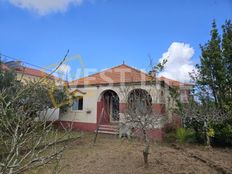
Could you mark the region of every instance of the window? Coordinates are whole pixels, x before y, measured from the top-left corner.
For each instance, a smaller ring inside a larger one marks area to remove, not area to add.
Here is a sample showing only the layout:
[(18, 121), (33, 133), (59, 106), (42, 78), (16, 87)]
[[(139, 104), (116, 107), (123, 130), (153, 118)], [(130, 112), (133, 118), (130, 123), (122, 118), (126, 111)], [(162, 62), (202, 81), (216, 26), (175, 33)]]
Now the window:
[(76, 99), (75, 98), (72, 106), (72, 110), (74, 111), (79, 110), (83, 110), (83, 97), (82, 96), (78, 96)]
[(162, 97), (164, 96), (164, 92), (162, 90), (160, 94), (161, 94), (161, 98)]
[(180, 95), (181, 99), (182, 102), (187, 102), (188, 101), (188, 97), (187, 92), (186, 90), (181, 90), (181, 97)]

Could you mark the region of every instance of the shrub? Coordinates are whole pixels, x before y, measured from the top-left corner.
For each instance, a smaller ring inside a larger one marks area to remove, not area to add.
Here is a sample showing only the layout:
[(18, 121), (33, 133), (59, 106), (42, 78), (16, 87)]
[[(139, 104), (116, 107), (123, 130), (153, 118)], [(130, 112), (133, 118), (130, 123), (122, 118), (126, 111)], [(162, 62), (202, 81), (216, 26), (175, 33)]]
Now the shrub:
[(214, 145), (227, 146), (232, 146), (232, 119), (226, 121), (221, 124), (215, 124), (212, 126), (215, 131), (215, 134), (212, 140), (213, 140)]
[(165, 136), (165, 140), (167, 143), (171, 143), (176, 142), (176, 133), (174, 132), (168, 132)]
[(177, 128), (176, 131), (176, 138), (178, 142), (183, 143), (195, 141), (195, 136), (194, 132), (190, 129), (181, 128)]

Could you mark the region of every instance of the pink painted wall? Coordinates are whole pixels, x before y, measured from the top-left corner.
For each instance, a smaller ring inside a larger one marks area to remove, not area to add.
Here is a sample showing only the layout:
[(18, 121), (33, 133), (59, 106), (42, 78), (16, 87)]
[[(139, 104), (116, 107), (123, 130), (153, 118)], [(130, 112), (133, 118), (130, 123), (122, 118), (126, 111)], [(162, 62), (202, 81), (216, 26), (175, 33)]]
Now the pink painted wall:
[(120, 113), (124, 113), (127, 107), (127, 103), (119, 103), (119, 111)]
[(158, 113), (163, 114), (166, 112), (165, 108), (165, 104), (152, 104), (153, 109), (158, 112)]
[(55, 121), (54, 124), (55, 125), (59, 128), (63, 129), (63, 127), (68, 128), (72, 127), (72, 130), (81, 130), (85, 131), (94, 132), (96, 129), (96, 124), (94, 123), (82, 123), (78, 122), (64, 121)]

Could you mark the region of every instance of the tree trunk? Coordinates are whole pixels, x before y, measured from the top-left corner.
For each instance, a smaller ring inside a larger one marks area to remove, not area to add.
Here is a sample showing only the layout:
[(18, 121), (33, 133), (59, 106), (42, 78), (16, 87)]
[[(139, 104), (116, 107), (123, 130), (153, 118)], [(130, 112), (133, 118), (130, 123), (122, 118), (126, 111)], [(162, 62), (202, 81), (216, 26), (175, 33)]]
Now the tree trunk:
[(210, 139), (210, 138), (207, 134), (206, 132), (206, 144), (209, 148), (211, 146)]
[(143, 138), (145, 146), (143, 152), (144, 161), (145, 167), (148, 167), (148, 159), (150, 146), (149, 141), (147, 135), (147, 133), (145, 129), (143, 129)]
[(145, 167), (149, 166), (148, 165), (148, 161), (149, 151), (150, 145), (147, 143), (144, 149), (143, 154)]
[(205, 141), (206, 145), (206, 146), (210, 147), (210, 137), (208, 135), (208, 122), (206, 119), (204, 122), (204, 127), (205, 139), (206, 143)]

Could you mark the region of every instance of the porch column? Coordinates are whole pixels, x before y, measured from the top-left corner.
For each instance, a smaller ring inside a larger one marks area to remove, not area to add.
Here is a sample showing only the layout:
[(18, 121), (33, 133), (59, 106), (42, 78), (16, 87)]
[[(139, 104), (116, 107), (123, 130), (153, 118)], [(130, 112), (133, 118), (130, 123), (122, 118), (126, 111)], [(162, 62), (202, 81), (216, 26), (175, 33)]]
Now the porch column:
[(127, 103), (119, 103), (119, 113), (124, 113), (127, 108)]
[(165, 104), (153, 103), (152, 106), (153, 109), (157, 112), (161, 114), (164, 114), (166, 111)]

